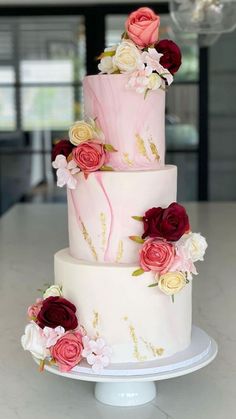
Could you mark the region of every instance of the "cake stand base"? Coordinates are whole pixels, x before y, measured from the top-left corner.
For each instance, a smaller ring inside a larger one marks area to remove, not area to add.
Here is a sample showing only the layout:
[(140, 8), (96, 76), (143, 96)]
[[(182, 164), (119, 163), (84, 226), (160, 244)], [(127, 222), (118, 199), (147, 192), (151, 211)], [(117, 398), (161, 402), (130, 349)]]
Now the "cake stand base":
[(136, 406), (145, 404), (155, 399), (156, 395), (156, 387), (153, 381), (147, 382), (122, 382), (108, 383), (102, 383), (100, 382), (96, 383), (95, 388), (94, 394), (96, 399), (102, 403), (114, 406)]
[[(99, 374), (95, 374), (84, 360), (79, 365), (68, 372), (62, 372), (55, 366), (45, 365), (45, 369), (55, 374), (69, 378), (85, 381), (91, 381), (96, 383), (95, 388), (95, 396), (97, 400), (105, 404), (116, 406), (138, 406), (149, 402), (156, 397), (156, 387), (154, 383), (156, 381), (168, 379), (188, 374), (200, 369), (208, 365), (216, 357), (218, 348), (216, 342), (208, 334), (198, 327), (193, 326), (192, 331), (191, 343), (187, 349), (167, 358), (150, 361), (135, 363), (127, 363), (111, 364)], [(39, 364), (39, 360), (34, 360)]]

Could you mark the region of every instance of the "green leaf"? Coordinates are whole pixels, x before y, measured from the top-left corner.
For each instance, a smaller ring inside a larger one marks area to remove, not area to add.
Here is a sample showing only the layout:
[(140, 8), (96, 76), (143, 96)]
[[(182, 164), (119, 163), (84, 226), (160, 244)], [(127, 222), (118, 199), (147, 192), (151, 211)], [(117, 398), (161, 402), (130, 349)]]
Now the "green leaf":
[(104, 144), (104, 149), (109, 152), (117, 152), (117, 150), (110, 144)]
[(132, 276), (138, 276), (142, 275), (145, 271), (141, 268), (140, 268), (136, 270), (132, 273)]
[(150, 287), (154, 287), (158, 286), (158, 282), (156, 282), (147, 286), (149, 287), (152, 288)]
[(113, 171), (115, 170), (111, 167), (109, 166), (105, 166), (105, 165), (101, 167), (100, 170), (103, 171)]
[(141, 216), (132, 216), (133, 219), (137, 221), (143, 221), (143, 217)]
[(100, 54), (96, 59), (99, 60), (103, 59), (102, 58), (110, 56), (114, 56), (116, 51), (114, 50), (110, 51), (105, 51)]
[(144, 95), (144, 99), (146, 99), (148, 92), (152, 89), (147, 88), (145, 91)]
[(129, 236), (129, 237), (131, 240), (136, 242), (137, 243), (142, 244), (146, 241), (145, 240), (138, 236)]
[(174, 295), (173, 294), (171, 295), (172, 303), (174, 303)]

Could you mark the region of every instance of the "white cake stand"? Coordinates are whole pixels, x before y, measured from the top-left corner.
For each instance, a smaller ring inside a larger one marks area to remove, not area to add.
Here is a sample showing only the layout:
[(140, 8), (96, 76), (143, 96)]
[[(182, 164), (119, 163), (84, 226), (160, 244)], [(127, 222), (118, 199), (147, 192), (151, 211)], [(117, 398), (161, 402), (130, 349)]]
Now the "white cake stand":
[(82, 362), (70, 372), (60, 372), (57, 367), (53, 366), (45, 365), (45, 369), (52, 373), (69, 378), (85, 381), (95, 382), (95, 395), (96, 399), (103, 403), (114, 406), (138, 406), (149, 402), (156, 397), (156, 387), (154, 382), (180, 376), (191, 373), (204, 367), (214, 360), (217, 354), (217, 343), (201, 329), (197, 327), (193, 326), (191, 344), (187, 349), (173, 356), (166, 358), (148, 362), (133, 363), (111, 364), (98, 375), (93, 372), (86, 362)]

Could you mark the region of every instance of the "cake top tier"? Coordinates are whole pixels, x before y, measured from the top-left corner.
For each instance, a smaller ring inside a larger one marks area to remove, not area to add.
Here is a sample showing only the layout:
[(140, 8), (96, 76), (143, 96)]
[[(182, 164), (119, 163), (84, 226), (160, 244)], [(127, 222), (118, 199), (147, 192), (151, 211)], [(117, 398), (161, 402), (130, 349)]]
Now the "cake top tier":
[(57, 170), (58, 186), (66, 185), (73, 190), (77, 184), (75, 173), (83, 171), (86, 177), (92, 172), (100, 170), (118, 170), (133, 171), (159, 169), (165, 165), (165, 92), (167, 88), (173, 81), (173, 75), (178, 69), (181, 63), (181, 53), (177, 45), (169, 40), (159, 40), (159, 32), (160, 18), (150, 8), (142, 7), (129, 15), (125, 23), (125, 30), (118, 44), (104, 49), (98, 58), (99, 74), (85, 77), (83, 85), (84, 89), (84, 120), (76, 121), (69, 130), (69, 140), (65, 139), (58, 143), (53, 152), (53, 167)]
[(146, 96), (149, 91), (160, 89), (165, 90), (173, 81), (173, 76), (178, 70), (181, 64), (181, 53), (179, 47), (172, 41), (167, 39), (159, 40), (159, 35), (160, 17), (154, 13), (154, 11), (146, 7), (142, 7), (128, 15), (125, 24), (125, 30), (121, 36), (120, 42), (113, 46), (106, 48), (99, 56), (100, 61), (98, 65), (101, 74), (118, 74), (123, 73), (128, 75), (126, 82), (126, 88), (134, 90), (138, 93)]

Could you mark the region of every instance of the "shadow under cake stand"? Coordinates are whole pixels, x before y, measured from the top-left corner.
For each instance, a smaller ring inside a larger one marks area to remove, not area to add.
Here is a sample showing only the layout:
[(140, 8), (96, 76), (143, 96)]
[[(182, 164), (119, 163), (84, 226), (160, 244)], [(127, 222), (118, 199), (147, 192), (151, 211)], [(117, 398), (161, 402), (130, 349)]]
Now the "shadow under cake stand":
[[(190, 346), (185, 350), (167, 358), (137, 363), (129, 363), (111, 364), (99, 374), (95, 374), (84, 360), (79, 365), (68, 372), (60, 372), (56, 366), (45, 365), (45, 369), (50, 372), (65, 377), (85, 381), (95, 382), (95, 389), (94, 393), (97, 400), (108, 405), (119, 406), (138, 406), (149, 402), (156, 397), (156, 388), (155, 381), (168, 379), (188, 374), (198, 370), (204, 367), (214, 360), (217, 354), (217, 343), (208, 334), (198, 327), (193, 326)], [(39, 362), (35, 359), (38, 364)]]

